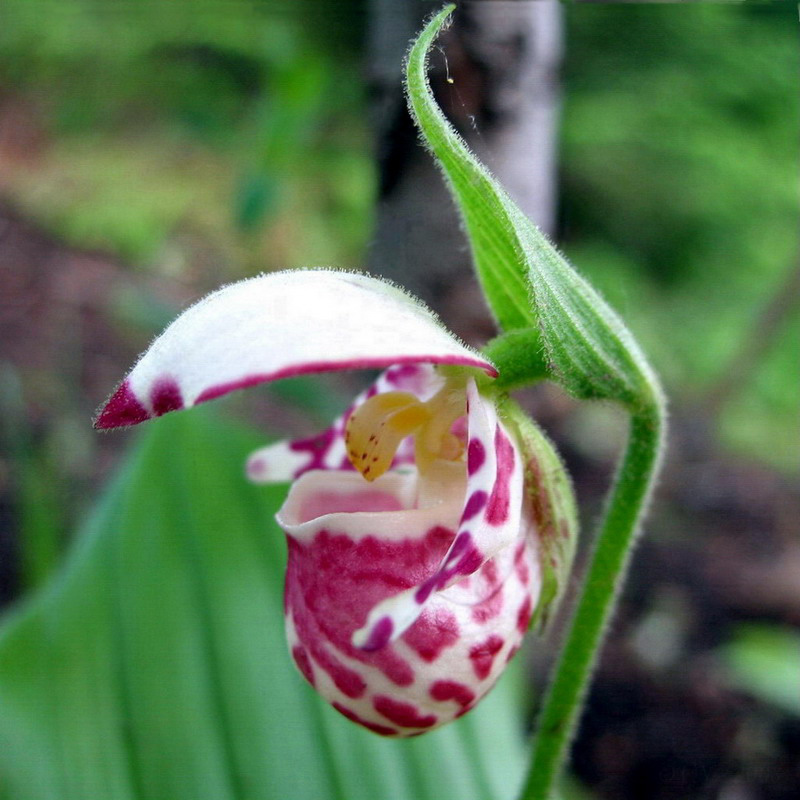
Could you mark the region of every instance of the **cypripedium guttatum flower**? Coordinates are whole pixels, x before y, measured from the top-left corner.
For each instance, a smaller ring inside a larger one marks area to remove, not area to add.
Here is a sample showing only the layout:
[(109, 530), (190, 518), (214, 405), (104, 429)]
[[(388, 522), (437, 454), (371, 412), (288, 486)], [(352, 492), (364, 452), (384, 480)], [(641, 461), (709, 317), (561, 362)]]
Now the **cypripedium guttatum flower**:
[(323, 269), (272, 273), (224, 287), (187, 310), (156, 339), (98, 414), (96, 428), (130, 425), (222, 396), (234, 390), (294, 375), (376, 367), (384, 371), (329, 429), (310, 439), (272, 444), (250, 455), (246, 472), (253, 482), (293, 482), (277, 518), (288, 539), (285, 608), (287, 639), (294, 661), (305, 679), (342, 714), (382, 736), (411, 736), (430, 730), (466, 713), (488, 692), (518, 649), (535, 613), (538, 618), (554, 595), (554, 560), (569, 561), (571, 529), (569, 489), (559, 462), (543, 437), (505, 411), (504, 399), (492, 386), (497, 370), (485, 357), (456, 340), (424, 305), (393, 286), (367, 276)]

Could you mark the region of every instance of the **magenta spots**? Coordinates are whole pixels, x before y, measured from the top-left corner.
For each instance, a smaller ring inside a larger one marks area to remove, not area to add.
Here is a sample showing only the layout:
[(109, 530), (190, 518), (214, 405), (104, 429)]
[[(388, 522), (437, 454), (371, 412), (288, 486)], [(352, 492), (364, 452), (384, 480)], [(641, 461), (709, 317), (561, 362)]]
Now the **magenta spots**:
[(286, 603), (294, 619), (298, 637), (314, 660), (318, 660), (315, 648), (336, 652), (380, 670), (396, 685), (407, 686), (414, 682), (414, 672), (407, 660), (393, 645), (388, 644), (372, 652), (354, 647), (351, 640), (352, 634), (363, 626), (369, 612), (379, 601), (420, 584), (433, 573), (454, 537), (452, 530), (438, 526), (419, 539), (383, 540), (376, 535), (354, 540), (345, 535), (322, 531), (309, 543), (300, 543), (288, 536), (289, 552), (286, 579)]
[(348, 697), (356, 699), (362, 696), (366, 688), (366, 684), (362, 677), (357, 673), (344, 666), (334, 658), (321, 653), (318, 648), (313, 648), (313, 653), (321, 668), (329, 674), (337, 688)]
[(436, 612), (425, 611), (420, 617), (405, 633), (400, 639), (418, 653), (423, 660), (430, 663), (436, 660), (446, 648), (453, 646), (459, 639), (459, 628), (455, 616), (450, 612), (439, 608)]
[(532, 615), (532, 602), (530, 596), (526, 596), (524, 601), (518, 612), (517, 619), (517, 628), (519, 632), (524, 634), (528, 629)]
[(530, 569), (528, 564), (526, 544), (525, 541), (521, 542), (516, 551), (514, 561), (516, 573), (521, 583), (525, 586), (529, 583), (530, 577)]
[(399, 732), (393, 728), (368, 721), (364, 719), (353, 711), (339, 703), (334, 701), (332, 705), (337, 711), (355, 723), (359, 724), (377, 734), (384, 736), (397, 736)]
[(490, 589), (496, 589), (501, 587), (501, 581), (496, 562), (492, 560), (486, 563), (480, 573), (480, 575)]
[(447, 559), (446, 566), (438, 573), (437, 580), (437, 588), (444, 589), (450, 580), (457, 575), (462, 573), (461, 564), (465, 559), (469, 559), (470, 555), (475, 549), (472, 543), (472, 538), (469, 531), (462, 531), (456, 539)]
[(294, 477), (297, 478), (307, 471), (314, 469), (326, 469), (325, 458), (335, 438), (336, 434), (334, 428), (329, 428), (316, 436), (301, 440), (292, 441), (289, 445), (290, 449), (295, 452), (306, 453), (309, 458), (306, 464), (296, 470)]
[[(483, 560), (483, 553), (475, 547), (471, 545), (461, 557), (456, 565), (454, 570), (456, 574), (465, 575), (471, 574), (481, 567)], [(470, 536), (466, 531), (465, 535)]]
[(389, 642), (394, 626), (390, 617), (382, 617), (372, 629), (366, 642), (362, 647), (363, 650), (369, 652), (378, 650), (386, 646)]
[(150, 414), (142, 405), (133, 392), (127, 379), (118, 388), (106, 404), (94, 422), (94, 428), (99, 429), (108, 429), (137, 424), (150, 418)]
[(503, 524), (508, 519), (510, 500), (510, 482), (514, 466), (515, 456), (513, 446), (508, 438), (498, 425), (495, 435), (495, 448), (497, 459), (497, 471), (496, 480), (486, 510), (486, 519), (488, 523), (495, 526)]
[(299, 645), (295, 645), (292, 649), (292, 655), (299, 670), (309, 683), (313, 686), (315, 685), (313, 670), (307, 654), (304, 648)]
[(456, 681), (448, 680), (438, 680), (432, 684), (430, 691), (431, 698), (442, 702), (450, 700), (454, 700), (462, 707), (469, 706), (475, 699), (475, 694), (470, 688), (463, 684)]
[(468, 436), (468, 423), (467, 418), (462, 416), (457, 419), (452, 425), (450, 431), (459, 441), (463, 443), (465, 447), (467, 446)]
[(150, 391), (150, 400), (153, 412), (156, 416), (160, 416), (171, 411), (182, 409), (184, 405), (181, 391), (176, 381), (170, 377), (164, 377), (157, 379)]
[(469, 654), (476, 676), (481, 680), (485, 679), (491, 671), (494, 659), (504, 644), (503, 639), (499, 636), (493, 633), (486, 641), (471, 648)]
[(478, 471), (485, 461), (486, 455), (485, 449), (483, 443), (478, 439), (474, 438), (470, 440), (468, 447), (468, 454), (467, 467), (469, 475), (473, 475)]
[(376, 695), (373, 700), (373, 705), (376, 710), (388, 719), (401, 727), (408, 728), (428, 728), (434, 726), (438, 718), (434, 715), (422, 715), (417, 708), (411, 704), (395, 700), (387, 696), (381, 695)]
[(504, 603), (503, 596), (503, 587), (499, 577), (497, 567), (494, 561), (488, 561), (483, 567), (479, 575), (488, 593), (472, 608), (472, 619), (479, 623), (485, 623), (489, 620), (499, 616), (502, 611)]
[(472, 546), (472, 539), (471, 534), (467, 531), (462, 531), (456, 538), (449, 553), (448, 561), (451, 561), (460, 556)]
[(471, 519), (483, 509), (486, 504), (488, 497), (487, 493), (482, 490), (477, 490), (471, 494), (462, 513), (461, 522)]
[(266, 474), (268, 467), (267, 461), (262, 457), (258, 457), (248, 460), (246, 469), (248, 477), (253, 478), (258, 478), (263, 476)]
[(429, 597), (436, 588), (438, 582), (437, 577), (435, 575), (422, 583), (414, 594), (415, 601), (420, 605), (426, 602)]
[(407, 383), (418, 377), (420, 373), (420, 367), (416, 364), (408, 364), (398, 367), (390, 368), (385, 375), (386, 381), (396, 387), (401, 385), (405, 388)]
[(483, 554), (474, 546), (472, 536), (469, 531), (461, 531), (456, 538), (451, 549), (448, 554), (446, 564), (430, 579), (424, 583), (416, 593), (415, 597), (420, 603), (419, 597), (426, 598), (432, 589), (430, 584), (434, 584), (436, 589), (445, 589), (453, 578), (462, 575), (468, 575), (478, 570), (483, 562)]
[(328, 673), (338, 689), (348, 697), (356, 699), (362, 696), (366, 689), (366, 684), (363, 678), (356, 672), (343, 665), (337, 659), (330, 655), (325, 647), (318, 644), (309, 644), (309, 648), (314, 659), (324, 671)]

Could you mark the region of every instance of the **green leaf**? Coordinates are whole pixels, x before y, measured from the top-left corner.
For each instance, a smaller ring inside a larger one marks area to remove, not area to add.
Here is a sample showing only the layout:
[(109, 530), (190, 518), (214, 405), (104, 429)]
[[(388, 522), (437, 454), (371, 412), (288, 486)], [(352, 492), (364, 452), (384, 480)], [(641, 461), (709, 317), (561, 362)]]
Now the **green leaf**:
[(513, 797), (521, 783), (524, 764), (519, 664), (476, 711), (440, 731), (409, 741), (387, 741), (360, 729), (329, 708), (296, 674), (285, 647), (281, 596), (286, 544), (272, 517), (286, 490), (252, 487), (244, 481), (242, 463), (257, 439), (198, 410), (154, 420), (91, 518), (58, 577), (6, 619), (0, 631), (0, 799), (5, 800), (250, 800), (300, 798), (453, 800)]
[(579, 276), (470, 151), (435, 103), (427, 76), (427, 56), (434, 40), (455, 8), (448, 6), (432, 18), (409, 52), (406, 81), (410, 107), (425, 140), (443, 170), (463, 216), (471, 245), (476, 269), (489, 305), (507, 335), (494, 342), (490, 350), (502, 374), (507, 362), (514, 375), (510, 383), (537, 380), (547, 371), (540, 353), (543, 346), (549, 371), (574, 396), (585, 399), (613, 399), (636, 411), (663, 403), (658, 382), (637, 344), (620, 319), (590, 285)]

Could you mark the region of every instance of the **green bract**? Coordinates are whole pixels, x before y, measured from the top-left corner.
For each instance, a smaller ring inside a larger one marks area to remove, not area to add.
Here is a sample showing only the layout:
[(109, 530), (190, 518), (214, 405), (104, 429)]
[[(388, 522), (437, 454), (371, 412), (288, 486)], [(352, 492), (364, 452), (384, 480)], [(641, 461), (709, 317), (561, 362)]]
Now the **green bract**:
[(538, 380), (548, 374), (579, 399), (613, 399), (634, 410), (662, 400), (656, 377), (622, 321), (589, 284), (578, 275), (542, 232), (528, 219), (489, 172), (477, 160), (435, 103), (427, 76), (427, 56), (433, 42), (455, 7), (448, 6), (433, 17), (410, 51), (407, 66), (407, 89), (410, 110), (438, 164), (443, 170), (461, 212), (472, 249), (476, 270), (491, 310), (506, 336), (494, 341), (489, 351), (501, 374), (501, 385), (512, 386)]

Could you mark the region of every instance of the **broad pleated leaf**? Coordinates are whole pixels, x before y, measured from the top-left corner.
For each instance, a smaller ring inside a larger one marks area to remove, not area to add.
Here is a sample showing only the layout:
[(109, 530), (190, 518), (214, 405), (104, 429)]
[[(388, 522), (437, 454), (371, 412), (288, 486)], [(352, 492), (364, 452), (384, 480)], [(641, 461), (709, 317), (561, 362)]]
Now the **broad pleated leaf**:
[(297, 675), (286, 651), (281, 610), (285, 543), (272, 518), (286, 489), (249, 486), (242, 476), (243, 461), (257, 440), (198, 412), (170, 416), (152, 424), (87, 525), (59, 577), (9, 618), (0, 629), (0, 799), (5, 800), (371, 800), (460, 800), (515, 797), (524, 767), (519, 671), (515, 664), (481, 708), (443, 730), (412, 741), (387, 741), (362, 730), (330, 710)]

